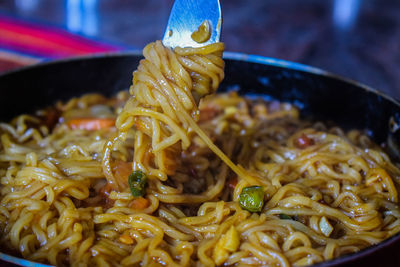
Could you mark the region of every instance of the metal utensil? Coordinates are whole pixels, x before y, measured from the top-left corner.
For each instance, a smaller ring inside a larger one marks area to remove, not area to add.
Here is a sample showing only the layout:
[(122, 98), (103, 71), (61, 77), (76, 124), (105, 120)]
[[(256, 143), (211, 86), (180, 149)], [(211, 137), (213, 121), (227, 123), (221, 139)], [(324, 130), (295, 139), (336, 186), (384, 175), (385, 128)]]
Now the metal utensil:
[[(221, 33), (222, 15), (219, 0), (175, 0), (174, 4), (172, 8), (164, 36), (162, 41), (165, 46), (173, 48), (178, 47), (200, 47), (209, 44), (219, 42)], [(197, 31), (204, 21), (208, 22), (210, 33), (210, 38), (206, 41), (200, 43), (193, 40), (192, 37), (193, 32)]]

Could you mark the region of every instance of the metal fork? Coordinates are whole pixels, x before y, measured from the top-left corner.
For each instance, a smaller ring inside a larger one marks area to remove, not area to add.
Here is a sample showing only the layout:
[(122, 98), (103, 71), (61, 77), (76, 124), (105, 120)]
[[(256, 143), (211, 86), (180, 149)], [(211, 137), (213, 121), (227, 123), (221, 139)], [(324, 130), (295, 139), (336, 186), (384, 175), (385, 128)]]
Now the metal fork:
[[(171, 48), (180, 47), (199, 47), (213, 43), (219, 42), (221, 33), (222, 17), (219, 0), (175, 0), (174, 4), (172, 8), (164, 36), (162, 41), (164, 45)], [(206, 42), (198, 43), (192, 39), (192, 33), (196, 31), (205, 20), (207, 20), (209, 24), (209, 28), (211, 32), (210, 38)]]

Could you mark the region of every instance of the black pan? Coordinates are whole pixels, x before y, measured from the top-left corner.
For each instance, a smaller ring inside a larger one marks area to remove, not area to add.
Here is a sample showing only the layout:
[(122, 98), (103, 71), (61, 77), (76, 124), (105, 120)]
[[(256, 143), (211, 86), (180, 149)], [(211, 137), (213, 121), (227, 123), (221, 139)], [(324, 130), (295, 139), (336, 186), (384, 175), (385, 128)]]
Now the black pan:
[[(346, 129), (356, 128), (361, 129), (367, 129), (373, 140), (378, 143), (386, 142), (390, 139), (392, 156), (398, 156), (396, 143), (400, 143), (400, 134), (393, 132), (393, 125), (400, 121), (400, 106), (399, 102), (368, 87), (333, 75), (321, 70), (295, 63), (263, 57), (233, 53), (226, 53), (226, 76), (219, 91), (237, 90), (239, 93), (295, 103), (302, 108), (302, 116), (325, 121), (332, 121)], [(0, 75), (0, 121), (6, 121), (19, 114), (29, 112), (53, 104), (58, 100), (67, 100), (72, 97), (91, 92), (100, 92), (107, 95), (111, 95), (130, 86), (133, 72), (141, 58), (140, 54), (114, 54), (74, 59), (41, 64)], [(357, 253), (319, 264), (318, 266), (356, 265), (369, 266), (400, 266), (400, 234), (387, 240)], [(26, 266), (34, 266), (29, 262), (0, 253), (0, 259)]]

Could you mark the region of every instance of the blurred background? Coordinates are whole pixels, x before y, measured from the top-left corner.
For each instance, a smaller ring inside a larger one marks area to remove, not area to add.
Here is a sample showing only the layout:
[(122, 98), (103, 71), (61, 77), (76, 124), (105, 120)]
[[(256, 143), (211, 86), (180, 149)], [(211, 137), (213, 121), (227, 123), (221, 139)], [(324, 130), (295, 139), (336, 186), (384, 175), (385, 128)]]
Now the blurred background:
[[(223, 15), (223, 26), (222, 37), (227, 50), (278, 58), (294, 61), (318, 67), (366, 84), (400, 99), (400, 0), (221, 0)], [(41, 61), (87, 54), (142, 49), (148, 42), (162, 38), (173, 0), (0, 0), (0, 72)]]

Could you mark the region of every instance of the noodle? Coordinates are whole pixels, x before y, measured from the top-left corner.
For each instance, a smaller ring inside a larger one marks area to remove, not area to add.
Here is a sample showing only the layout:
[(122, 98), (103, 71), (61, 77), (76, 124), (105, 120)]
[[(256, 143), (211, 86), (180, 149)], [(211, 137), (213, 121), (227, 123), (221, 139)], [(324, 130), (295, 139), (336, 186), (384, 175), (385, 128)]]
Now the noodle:
[(133, 163), (133, 169), (142, 171), (151, 177), (157, 178), (163, 181), (167, 180), (168, 175), (173, 175), (178, 164), (178, 160), (181, 149), (185, 150), (189, 147), (191, 138), (191, 131), (195, 132), (207, 145), (217, 155), (234, 171), (240, 176), (252, 180), (246, 172), (232, 162), (208, 137), (198, 126), (195, 122), (199, 116), (197, 106), (201, 98), (208, 94), (215, 92), (224, 76), (223, 68), (224, 63), (221, 57), (224, 46), (221, 42), (197, 48), (176, 48), (175, 52), (163, 46), (161, 42), (157, 41), (146, 46), (143, 52), (145, 59), (140, 62), (138, 69), (134, 72), (133, 83), (130, 92), (132, 96), (124, 107), (116, 122), (118, 130), (118, 137), (107, 143), (104, 154), (103, 163), (103, 168), (109, 183), (117, 189), (121, 190), (126, 182), (116, 180), (110, 168), (110, 152), (116, 141), (125, 139), (129, 130), (134, 124), (137, 130), (134, 138), (135, 152)]
[[(400, 214), (398, 200), (400, 170), (380, 147), (358, 130), (345, 131), (337, 127), (328, 127), (322, 122), (313, 123), (299, 118), (299, 111), (294, 105), (245, 98), (233, 92), (206, 96), (215, 93), (223, 76), (222, 43), (199, 48), (167, 49), (158, 41), (147, 46), (129, 92), (122, 92), (111, 98), (90, 94), (61, 103), (32, 115), (20, 115), (9, 123), (0, 123), (0, 226), (2, 247), (30, 260), (57, 265), (91, 266), (149, 266), (162, 265), (175, 266), (260, 265), (284, 266), (313, 264), (355, 252), (382, 241), (400, 231)], [(244, 191), (261, 190), (263, 204), (258, 212), (243, 207)], [(148, 177), (143, 196), (135, 196), (130, 192), (132, 171), (143, 173)]]

